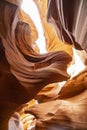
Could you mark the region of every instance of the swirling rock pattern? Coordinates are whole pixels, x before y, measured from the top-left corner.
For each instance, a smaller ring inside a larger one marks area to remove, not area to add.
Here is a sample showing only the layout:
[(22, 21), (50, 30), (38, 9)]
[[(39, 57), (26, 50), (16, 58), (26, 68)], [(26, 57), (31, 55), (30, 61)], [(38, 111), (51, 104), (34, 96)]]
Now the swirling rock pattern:
[(48, 9), (48, 13), (47, 17), (49, 22), (52, 23), (56, 31), (58, 36), (59, 36), (61, 40), (70, 44), (73, 44), (75, 48), (80, 49), (82, 48), (83, 49), (86, 51), (87, 49), (87, 2), (86, 0), (82, 1), (81, 0), (77, 1), (73, 0), (74, 1), (64, 0), (60, 0), (62, 1), (57, 0), (53, 1), (52, 0), (48, 0), (48, 4), (49, 8)]
[(45, 54), (41, 55), (35, 52), (32, 46), (31, 29), (28, 23), (24, 21), (20, 18), (19, 14), (20, 10), (20, 3), (19, 1), (1, 0), (0, 3), (0, 129), (3, 130), (7, 130), (8, 128), (8, 120), (17, 109), (18, 108), (23, 104), (31, 100), (42, 88), (50, 83), (53, 83), (62, 81), (66, 80), (70, 77), (69, 76), (66, 71), (67, 67), (67, 66), (72, 59), (70, 55), (63, 51), (58, 51)]

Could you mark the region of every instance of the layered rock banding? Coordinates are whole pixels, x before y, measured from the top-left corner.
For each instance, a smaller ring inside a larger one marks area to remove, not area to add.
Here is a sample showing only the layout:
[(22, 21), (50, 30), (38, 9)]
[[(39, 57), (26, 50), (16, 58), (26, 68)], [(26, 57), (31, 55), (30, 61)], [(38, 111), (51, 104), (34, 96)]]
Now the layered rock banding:
[[(78, 49), (82, 49), (86, 50), (86, 48), (82, 47), (82, 41), (80, 47), (79, 43), (81, 40), (78, 40), (74, 43), (75, 40), (71, 34), (74, 41), (72, 43), (69, 37), (70, 41), (64, 40), (70, 45), (64, 45), (63, 41), (59, 40), (58, 33), (55, 32), (52, 26), (49, 25), (46, 19), (46, 12), (43, 13), (40, 7), (42, 6), (48, 10), (48, 18), (50, 19), (51, 14), (54, 9), (50, 6), (54, 5), (57, 1), (56, 7), (62, 3), (56, 0), (52, 5), (52, 1), (49, 0), (48, 7), (45, 0), (45, 7), (43, 2), (39, 1), (35, 1), (40, 13), (40, 16), (43, 17), (42, 22), (44, 32), (46, 40), (47, 48), (48, 53), (44, 54), (39, 54), (39, 50), (35, 43), (34, 43), (38, 36), (38, 33), (32, 20), (26, 13), (21, 10), (21, 1), (1, 0), (0, 3), (0, 130), (8, 130), (8, 122), (12, 115), (18, 120), (20, 125), (20, 119), (22, 115), (24, 112), (31, 114), (35, 116), (36, 125), (35, 126), (35, 130), (62, 129), (66, 130), (75, 129), (86, 130), (87, 128), (86, 122), (87, 122), (86, 96), (87, 92), (86, 88), (87, 80), (87, 69), (86, 69), (78, 75), (72, 79), (68, 79), (71, 78), (67, 72), (67, 68), (72, 60), (73, 55), (72, 44)], [(29, 106), (25, 107), (28, 102), (34, 98), (40, 102), (36, 105), (32, 104), (32, 107)], [(60, 92), (57, 84), (62, 81), (66, 81), (66, 84), (62, 87)], [(86, 11), (86, 1), (79, 3), (81, 6), (81, 3)], [(20, 117), (19, 119), (19, 114), (15, 117), (14, 111), (20, 113)], [(20, 112), (22, 109), (24, 109), (23, 113)], [(49, 34), (49, 28), (52, 31)], [(54, 21), (56, 21), (56, 17), (54, 17)], [(87, 30), (83, 30), (84, 34)], [(78, 35), (78, 30), (75, 34)], [(64, 38), (67, 38), (66, 35), (64, 35)], [(54, 36), (52, 41), (51, 36)], [(62, 36), (66, 33), (62, 33)], [(44, 101), (46, 103), (40, 103)], [(84, 42), (84, 39), (81, 34), (83, 40)], [(84, 23), (84, 27), (85, 25), (87, 23)], [(22, 127), (21, 128), (26, 129)]]

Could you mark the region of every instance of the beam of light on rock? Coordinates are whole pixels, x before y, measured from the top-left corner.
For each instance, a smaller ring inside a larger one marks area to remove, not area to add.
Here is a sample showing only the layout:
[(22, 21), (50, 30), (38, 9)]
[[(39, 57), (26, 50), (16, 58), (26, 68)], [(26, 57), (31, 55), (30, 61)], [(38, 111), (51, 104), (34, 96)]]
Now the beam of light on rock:
[(75, 76), (81, 72), (81, 71), (85, 69), (85, 66), (81, 59), (79, 55), (77, 54), (75, 49), (73, 49), (74, 56), (75, 60), (74, 58), (75, 62), (74, 60), (75, 63), (68, 68), (67, 71), (71, 76), (71, 78)]
[(37, 29), (39, 36), (37, 40), (36, 41), (37, 44), (40, 49), (40, 53), (46, 53), (45, 40), (42, 27), (40, 18), (37, 7), (36, 6), (34, 2), (32, 1), (34, 0), (23, 0), (22, 6), (21, 6), (24, 11), (28, 14), (29, 14), (29, 15), (32, 19)]

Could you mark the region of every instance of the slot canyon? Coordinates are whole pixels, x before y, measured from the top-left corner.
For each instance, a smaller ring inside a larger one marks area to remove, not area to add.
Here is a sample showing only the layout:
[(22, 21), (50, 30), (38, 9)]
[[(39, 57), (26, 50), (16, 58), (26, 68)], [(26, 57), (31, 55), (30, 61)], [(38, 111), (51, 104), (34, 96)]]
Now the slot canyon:
[[(0, 0), (0, 130), (87, 130), (87, 67), (87, 0), (32, 0), (37, 8), (41, 22), (42, 29), (45, 42), (45, 46), (46, 52), (42, 53), (41, 54), (40, 49), (36, 41), (39, 37), (38, 29), (35, 24), (35, 20), (33, 21), (30, 15), (23, 10), (22, 6), (23, 0)], [(38, 42), (43, 49), (43, 40)], [(38, 21), (38, 17), (35, 17), (36, 21)]]

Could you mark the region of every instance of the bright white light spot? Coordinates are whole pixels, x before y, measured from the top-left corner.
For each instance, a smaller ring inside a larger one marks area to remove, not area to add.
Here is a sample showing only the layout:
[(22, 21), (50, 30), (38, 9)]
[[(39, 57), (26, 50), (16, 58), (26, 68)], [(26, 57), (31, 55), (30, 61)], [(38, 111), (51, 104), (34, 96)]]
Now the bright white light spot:
[[(84, 70), (86, 66), (85, 66), (80, 58), (77, 54), (75, 49), (73, 47), (74, 59), (75, 57), (74, 61), (75, 59), (75, 64), (74, 64), (70, 66), (69, 67), (67, 70), (67, 72), (70, 76), (71, 79), (75, 76), (79, 74), (82, 70)], [(60, 88), (60, 91), (61, 89), (64, 85), (66, 82), (67, 81), (61, 81), (63, 82), (59, 82), (58, 84)]]
[(37, 29), (39, 36), (36, 42), (38, 46), (40, 49), (40, 53), (46, 53), (45, 40), (42, 27), (40, 18), (37, 7), (36, 6), (34, 2), (32, 1), (34, 0), (23, 0), (22, 6), (21, 6), (24, 11), (28, 14), (29, 14), (29, 15), (32, 19)]
[(71, 78), (75, 76), (81, 72), (81, 71), (85, 69), (85, 66), (79, 56), (79, 54), (78, 56), (75, 50), (76, 49), (73, 49), (74, 56), (75, 60), (75, 64), (71, 65), (67, 70), (67, 71), (71, 76)]

